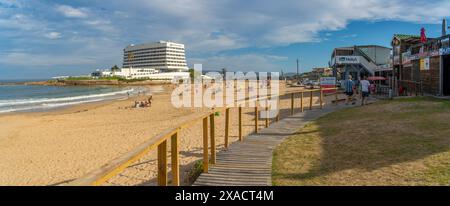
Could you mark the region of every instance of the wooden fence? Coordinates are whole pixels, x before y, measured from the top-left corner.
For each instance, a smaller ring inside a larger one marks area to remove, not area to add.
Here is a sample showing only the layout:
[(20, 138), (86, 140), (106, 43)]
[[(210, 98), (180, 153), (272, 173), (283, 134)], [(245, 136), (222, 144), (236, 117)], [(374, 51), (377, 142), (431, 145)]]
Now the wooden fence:
[(401, 87), (403, 88), (403, 92), (398, 94), (400, 96), (422, 96), (424, 95), (423, 82), (421, 81), (415, 81), (403, 80), (399, 80), (399, 87)]
[[(225, 112), (225, 137), (224, 135), (225, 149), (229, 144), (230, 114), (230, 108), (222, 108), (220, 109), (214, 109), (210, 112), (175, 128), (169, 129), (150, 139), (131, 151), (120, 157), (76, 180), (72, 181), (69, 185), (74, 186), (98, 186), (103, 184), (113, 177), (119, 174), (133, 163), (137, 161), (153, 150), (157, 148), (157, 182), (159, 186), (168, 186), (168, 169), (167, 155), (168, 141), (170, 140), (172, 186), (180, 186), (180, 176), (179, 145), (180, 131), (190, 127), (194, 124), (201, 121), (203, 126), (203, 172), (208, 173), (210, 164), (216, 164), (216, 156), (215, 117), (218, 112)], [(296, 94), (300, 94), (300, 109), (302, 113), (305, 110), (303, 102), (309, 101), (308, 109), (312, 110), (314, 93), (318, 94), (320, 109), (322, 109), (324, 104), (324, 91), (335, 91), (334, 93), (326, 95), (335, 95), (335, 101), (337, 104), (338, 96), (338, 92), (337, 88), (323, 88), (317, 89), (298, 91), (286, 93), (277, 97), (290, 96), (291, 101), (290, 108), (290, 114), (293, 115), (295, 108), (295, 98)], [(238, 107), (238, 137), (240, 142), (244, 140), (242, 129), (243, 122), (242, 119), (242, 107)], [(256, 103), (255, 110), (255, 133), (258, 133), (259, 128), (259, 117), (258, 112), (259, 108)], [(269, 96), (253, 98), (247, 98), (243, 101), (269, 100), (273, 97)], [(268, 127), (271, 122), (267, 114), (265, 120), (265, 127)], [(280, 120), (280, 111), (274, 118), (276, 122)], [(270, 109), (267, 105), (263, 110), (269, 111)], [(278, 108), (279, 111), (281, 105)]]

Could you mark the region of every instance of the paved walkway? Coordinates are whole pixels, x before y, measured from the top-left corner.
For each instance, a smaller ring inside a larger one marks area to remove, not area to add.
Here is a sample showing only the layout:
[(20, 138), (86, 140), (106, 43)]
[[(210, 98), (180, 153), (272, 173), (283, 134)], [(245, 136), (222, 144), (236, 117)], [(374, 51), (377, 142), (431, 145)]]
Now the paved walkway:
[(228, 150), (217, 153), (217, 164), (211, 166), (208, 173), (202, 173), (200, 177), (195, 181), (194, 186), (271, 186), (272, 153), (275, 148), (279, 144), (285, 139), (295, 134), (309, 122), (327, 114), (349, 106), (342, 104), (338, 106), (333, 105), (325, 107), (321, 109), (308, 110), (303, 113), (299, 113), (289, 117), (285, 118), (278, 122), (274, 123), (267, 128), (261, 129), (258, 134), (252, 134), (246, 137), (244, 142), (236, 142), (230, 145)]

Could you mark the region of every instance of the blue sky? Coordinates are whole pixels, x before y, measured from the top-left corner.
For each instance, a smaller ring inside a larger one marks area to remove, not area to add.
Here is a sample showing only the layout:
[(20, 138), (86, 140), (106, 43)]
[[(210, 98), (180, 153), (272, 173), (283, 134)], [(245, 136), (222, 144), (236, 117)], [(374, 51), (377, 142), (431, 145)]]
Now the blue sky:
[(0, 79), (48, 78), (53, 76), (86, 74), (96, 69), (109, 68), (115, 64), (122, 65), (122, 50), (126, 45), (164, 40), (172, 40), (186, 44), (188, 64), (202, 63), (206, 69), (219, 69), (225, 67), (230, 70), (255, 71), (277, 71), (292, 72), (296, 70), (295, 60), (299, 57), (301, 70), (306, 71), (314, 67), (326, 66), (333, 48), (340, 46), (348, 46), (362, 44), (374, 44), (389, 46), (393, 33), (420, 34), (420, 27), (426, 27), (428, 37), (440, 36), (441, 19), (449, 16), (450, 0), (431, 1), (427, 0), (345, 0), (336, 1), (320, 0), (315, 1), (295, 0), (276, 1), (262, 0), (233, 1), (229, 0), (174, 0), (170, 1), (162, 0), (102, 0), (0, 0)]

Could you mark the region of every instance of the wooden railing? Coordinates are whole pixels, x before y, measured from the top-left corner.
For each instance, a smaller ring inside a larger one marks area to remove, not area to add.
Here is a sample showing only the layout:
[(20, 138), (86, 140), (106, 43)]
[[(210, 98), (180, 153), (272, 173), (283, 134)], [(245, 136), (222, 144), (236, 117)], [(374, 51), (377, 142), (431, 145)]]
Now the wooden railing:
[[(179, 145), (180, 131), (187, 128), (201, 121), (203, 128), (203, 172), (207, 173), (209, 170), (209, 164), (216, 164), (216, 154), (215, 117), (217, 113), (225, 111), (225, 128), (224, 145), (226, 149), (229, 145), (230, 113), (230, 108), (222, 108), (220, 109), (215, 109), (195, 119), (174, 128), (169, 129), (165, 131), (145, 142), (133, 150), (101, 167), (68, 184), (74, 186), (98, 186), (103, 184), (113, 177), (119, 174), (133, 163), (137, 161), (153, 150), (157, 148), (157, 183), (161, 186), (167, 186), (168, 182), (167, 167), (168, 167), (167, 156), (167, 145), (170, 138), (171, 156), (171, 166), (172, 186), (180, 186), (180, 176)], [(313, 110), (313, 93), (318, 92), (320, 108), (323, 109), (324, 99), (324, 91), (336, 91), (334, 94), (337, 101), (338, 92), (337, 88), (326, 88), (322, 89), (317, 89), (289, 92), (277, 97), (281, 97), (289, 94), (291, 99), (290, 112), (293, 116), (295, 108), (295, 95), (300, 93), (300, 107), (302, 113), (304, 110), (303, 100), (309, 100), (309, 109)], [(243, 123), (242, 116), (242, 107), (238, 106), (238, 135), (239, 141), (244, 141), (242, 127)], [(259, 122), (258, 107), (256, 104), (255, 109), (255, 133), (259, 132)], [(274, 97), (269, 96), (248, 98), (242, 101), (269, 100)], [(265, 123), (265, 127), (269, 127), (270, 119), (266, 114)], [(280, 113), (279, 111), (274, 121), (280, 121)], [(305, 92), (309, 94), (308, 97), (304, 97)], [(266, 106), (265, 111), (272, 109)], [(281, 104), (277, 108), (280, 110)], [(208, 129), (208, 122), (209, 124), (209, 132)]]
[(424, 95), (423, 82), (421, 81), (400, 80), (399, 80), (398, 79), (399, 84), (399, 88), (400, 86), (404, 88), (403, 94), (399, 94), (399, 96), (417, 96), (421, 95), (422, 96)]

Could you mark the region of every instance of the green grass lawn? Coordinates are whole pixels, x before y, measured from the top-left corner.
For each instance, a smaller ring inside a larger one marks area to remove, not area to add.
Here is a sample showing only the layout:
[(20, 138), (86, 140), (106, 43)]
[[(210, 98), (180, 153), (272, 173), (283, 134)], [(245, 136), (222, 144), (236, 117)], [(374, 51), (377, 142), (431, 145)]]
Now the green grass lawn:
[(309, 124), (300, 131), (298, 135), (291, 137), (281, 144), (274, 152), (272, 174), (274, 185), (450, 185), (450, 101), (440, 100), (432, 98), (421, 97), (380, 102), (367, 106), (342, 110), (323, 117)]

